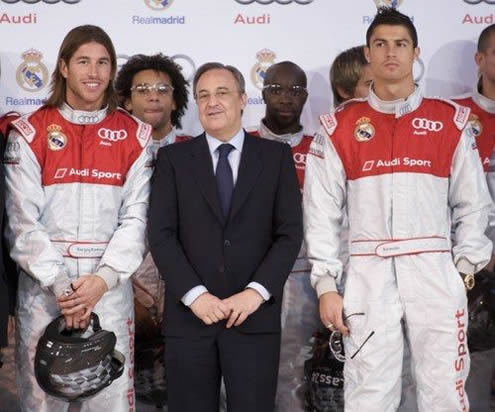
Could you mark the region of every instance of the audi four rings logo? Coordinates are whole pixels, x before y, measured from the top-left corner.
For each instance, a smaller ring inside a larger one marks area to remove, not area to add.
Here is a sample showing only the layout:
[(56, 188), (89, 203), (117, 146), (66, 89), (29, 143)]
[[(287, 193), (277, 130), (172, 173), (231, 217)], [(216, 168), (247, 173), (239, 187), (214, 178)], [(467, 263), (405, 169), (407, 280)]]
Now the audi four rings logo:
[(89, 124), (98, 122), (100, 118), (99, 117), (98, 115), (79, 115), (77, 118), (78, 123)]
[(104, 128), (100, 128), (98, 131), (98, 136), (103, 139), (109, 140), (113, 142), (117, 142), (117, 141), (126, 139), (127, 138), (127, 134), (126, 130), (122, 129), (118, 130), (112, 130)]
[(412, 124), (415, 129), (423, 129), (434, 132), (438, 132), (442, 130), (443, 128), (443, 123), (439, 121), (433, 121), (428, 119), (420, 118), (415, 118), (412, 120)]
[(295, 3), (304, 5), (313, 2), (313, 0), (234, 0), (237, 2), (245, 5), (250, 4), (255, 2), (261, 4), (265, 5), (270, 4), (275, 2), (276, 3), (284, 5), (289, 4), (293, 2)]
[(24, 3), (31, 4), (35, 4), (41, 1), (41, 2), (49, 4), (55, 4), (61, 2), (69, 4), (75, 4), (81, 1), (82, 0), (0, 0), (3, 2), (9, 4), (14, 4), (19, 2), (20, 1)]
[(464, 2), (468, 3), (473, 5), (478, 4), (483, 2), (489, 4), (495, 4), (495, 0), (464, 0)]
[[(196, 66), (193, 60), (188, 56), (184, 54), (176, 54), (170, 57), (170, 59), (180, 66), (181, 69), (186, 80), (192, 80), (196, 70)], [(123, 54), (117, 54), (117, 64), (119, 70), (126, 63), (130, 56)]]
[(300, 153), (294, 153), (293, 156), (294, 162), (298, 164), (305, 164), (306, 160), (306, 154)]

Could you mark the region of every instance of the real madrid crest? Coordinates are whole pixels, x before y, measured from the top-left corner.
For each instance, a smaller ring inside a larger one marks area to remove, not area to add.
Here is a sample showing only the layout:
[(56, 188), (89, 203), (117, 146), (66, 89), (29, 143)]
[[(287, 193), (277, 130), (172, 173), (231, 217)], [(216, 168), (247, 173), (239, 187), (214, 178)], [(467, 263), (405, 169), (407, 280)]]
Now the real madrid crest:
[(62, 129), (60, 125), (52, 124), (47, 127), (48, 136), (47, 134), (48, 145), (49, 149), (55, 151), (61, 150), (65, 147), (67, 143), (67, 139), (66, 135), (61, 132)]
[(274, 64), (274, 59), (276, 58), (276, 54), (272, 51), (268, 49), (264, 49), (259, 51), (256, 55), (258, 62), (252, 67), (251, 72), (251, 78), (252, 82), (258, 89), (262, 90), (265, 76), (267, 70), (270, 66)]
[(358, 142), (366, 142), (370, 140), (374, 137), (375, 133), (375, 129), (371, 122), (370, 118), (362, 117), (356, 121), (356, 127), (354, 131), (354, 136)]
[(173, 0), (145, 0), (145, 4), (150, 8), (153, 10), (157, 10), (159, 11), (164, 10), (171, 6), (173, 2)]
[(34, 49), (29, 49), (22, 54), (23, 61), (16, 70), (16, 79), (19, 86), (26, 91), (33, 92), (37, 92), (44, 88), (48, 80), (48, 71), (45, 65), (41, 61), (43, 54)]
[(467, 127), (466, 131), (469, 136), (475, 138), (479, 137), (482, 133), (483, 131), (483, 127), (481, 122), (476, 114), (471, 113), (468, 120)]
[(377, 7), (377, 8), (382, 7), (389, 7), (396, 8), (400, 6), (402, 4), (403, 0), (374, 0)]

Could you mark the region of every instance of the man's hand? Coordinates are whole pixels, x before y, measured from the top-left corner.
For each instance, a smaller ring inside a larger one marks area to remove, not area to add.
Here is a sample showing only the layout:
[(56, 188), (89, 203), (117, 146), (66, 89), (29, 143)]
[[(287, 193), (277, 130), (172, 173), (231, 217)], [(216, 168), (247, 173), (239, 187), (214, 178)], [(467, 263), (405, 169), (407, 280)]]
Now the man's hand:
[(84, 320), (82, 320), (82, 316), (85, 314), (85, 310), (80, 312), (73, 315), (66, 315), (64, 316), (66, 329), (85, 329), (88, 327), (90, 320), (89, 318)]
[[(74, 291), (70, 296), (60, 296), (57, 301), (61, 309), (62, 314), (66, 317), (66, 325), (73, 324), (75, 328), (75, 322), (80, 323), (82, 320), (86, 326), (89, 321), (90, 316), (95, 306), (108, 289), (105, 281), (99, 276), (95, 274), (88, 274), (82, 276), (72, 284)], [(72, 322), (70, 319), (71, 315), (73, 317)]]
[(228, 317), (230, 312), (226, 305), (220, 299), (213, 295), (207, 292), (205, 292), (195, 299), (189, 306), (193, 313), (207, 325), (212, 325), (210, 324), (216, 323)]
[(222, 300), (230, 311), (230, 315), (226, 327), (228, 328), (241, 325), (247, 318), (250, 315), (257, 310), (264, 301), (263, 297), (255, 290), (251, 288), (246, 288), (245, 290), (230, 297)]
[(349, 335), (349, 329), (345, 325), (343, 319), (343, 298), (336, 292), (327, 292), (320, 296), (319, 303), (320, 318), (324, 326), (332, 330), (337, 330), (345, 336)]

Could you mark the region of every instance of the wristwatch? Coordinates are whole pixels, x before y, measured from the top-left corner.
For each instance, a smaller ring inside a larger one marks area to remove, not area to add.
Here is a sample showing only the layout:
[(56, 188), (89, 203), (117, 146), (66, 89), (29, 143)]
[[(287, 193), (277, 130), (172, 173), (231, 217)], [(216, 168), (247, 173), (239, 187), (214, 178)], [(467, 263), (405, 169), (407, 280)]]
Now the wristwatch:
[(475, 285), (475, 278), (474, 274), (470, 274), (460, 273), (461, 276), (463, 280), (466, 290), (469, 291), (473, 289)]

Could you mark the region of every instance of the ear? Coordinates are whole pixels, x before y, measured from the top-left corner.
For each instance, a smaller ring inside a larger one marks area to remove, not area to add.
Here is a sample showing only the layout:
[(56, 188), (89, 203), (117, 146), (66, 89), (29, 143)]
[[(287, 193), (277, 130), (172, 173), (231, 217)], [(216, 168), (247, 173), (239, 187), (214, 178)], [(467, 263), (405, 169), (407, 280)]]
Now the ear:
[(415, 59), (418, 59), (420, 55), (420, 48), (418, 47), (417, 46), (414, 50)]
[(481, 66), (484, 60), (485, 55), (481, 52), (476, 52), (474, 56), (475, 64), (476, 62), (477, 66)]
[(63, 76), (66, 80), (68, 76), (68, 67), (65, 61), (66, 60), (60, 59), (59, 62), (59, 71), (62, 76)]
[(127, 111), (131, 113), (132, 113), (132, 102), (130, 98), (126, 98), (128, 99), (125, 99), (124, 106)]
[(244, 110), (247, 104), (247, 97), (246, 93), (243, 93), (241, 97), (242, 106), (242, 110)]
[(343, 101), (348, 100), (353, 97), (345, 91), (342, 87), (338, 86), (337, 89), (337, 91), (339, 95), (342, 99)]
[(368, 46), (365, 46), (364, 49), (364, 54), (365, 58), (369, 65), (370, 63), (370, 50)]

